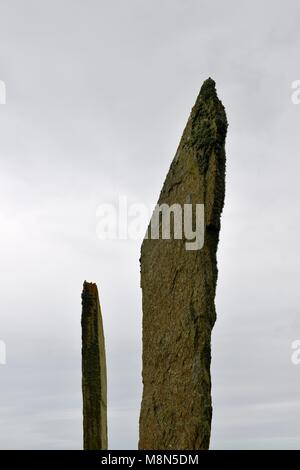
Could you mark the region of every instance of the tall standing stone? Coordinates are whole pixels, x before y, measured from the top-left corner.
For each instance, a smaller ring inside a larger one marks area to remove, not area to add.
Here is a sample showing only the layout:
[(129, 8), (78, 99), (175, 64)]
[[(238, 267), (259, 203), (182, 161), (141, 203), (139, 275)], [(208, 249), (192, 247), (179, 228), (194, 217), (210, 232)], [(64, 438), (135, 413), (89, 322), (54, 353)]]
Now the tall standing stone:
[(204, 244), (201, 250), (187, 250), (185, 239), (171, 239), (144, 239), (141, 251), (141, 279), (143, 311), (143, 393), (140, 417), (139, 449), (207, 449), (209, 445), (212, 413), (210, 368), (211, 356), (211, 333), (216, 317), (214, 302), (217, 278), (216, 252), (219, 238), (220, 218), (224, 202), (225, 182), (225, 141), (227, 129), (227, 121), (224, 108), (216, 93), (215, 82), (209, 78), (203, 84), (186, 126), (177, 151), (166, 178), (157, 204), (192, 204), (194, 224), (196, 204), (204, 204)]
[(93, 283), (89, 283), (85, 281), (83, 286), (82, 299), (82, 316), (81, 320), (82, 330), (82, 381), (83, 403), (83, 423), (84, 445), (84, 450), (98, 450), (107, 449), (107, 383), (106, 368), (105, 345), (101, 310), (99, 300), (97, 285)]

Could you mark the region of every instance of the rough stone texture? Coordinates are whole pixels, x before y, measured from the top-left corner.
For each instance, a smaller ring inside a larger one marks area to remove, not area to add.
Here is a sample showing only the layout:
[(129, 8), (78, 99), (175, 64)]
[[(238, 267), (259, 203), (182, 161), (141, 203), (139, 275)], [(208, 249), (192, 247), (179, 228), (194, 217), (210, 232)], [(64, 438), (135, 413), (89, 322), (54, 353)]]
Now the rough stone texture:
[(83, 403), (83, 423), (84, 445), (84, 450), (98, 450), (107, 449), (107, 384), (106, 369), (105, 346), (102, 319), (97, 287), (95, 283), (88, 283), (85, 281), (83, 286), (82, 299), (82, 316), (81, 320), (82, 330), (82, 381)]
[(186, 126), (177, 151), (168, 173), (157, 204), (190, 203), (205, 203), (205, 240), (202, 250), (190, 251), (185, 250), (185, 240), (143, 240), (141, 252), (141, 282), (143, 303), (143, 394), (140, 417), (139, 449), (207, 449), (209, 445), (212, 413), (210, 368), (211, 356), (211, 333), (216, 317), (214, 302), (217, 278), (216, 254), (219, 236), (221, 214), (224, 202), (225, 182), (225, 141), (227, 129), (227, 121), (224, 107), (217, 97), (214, 80), (208, 79), (203, 84)]

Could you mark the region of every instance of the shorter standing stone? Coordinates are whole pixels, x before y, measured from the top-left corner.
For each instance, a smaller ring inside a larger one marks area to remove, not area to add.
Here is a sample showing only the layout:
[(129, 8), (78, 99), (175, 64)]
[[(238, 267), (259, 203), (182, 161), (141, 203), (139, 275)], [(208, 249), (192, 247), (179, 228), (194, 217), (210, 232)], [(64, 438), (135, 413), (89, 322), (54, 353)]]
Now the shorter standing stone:
[(82, 382), (83, 404), (83, 420), (84, 450), (100, 450), (107, 449), (108, 444), (107, 435), (107, 383), (106, 368), (105, 345), (102, 318), (97, 286), (95, 283), (89, 283), (85, 281), (83, 286), (82, 299), (82, 316), (81, 320), (82, 330)]

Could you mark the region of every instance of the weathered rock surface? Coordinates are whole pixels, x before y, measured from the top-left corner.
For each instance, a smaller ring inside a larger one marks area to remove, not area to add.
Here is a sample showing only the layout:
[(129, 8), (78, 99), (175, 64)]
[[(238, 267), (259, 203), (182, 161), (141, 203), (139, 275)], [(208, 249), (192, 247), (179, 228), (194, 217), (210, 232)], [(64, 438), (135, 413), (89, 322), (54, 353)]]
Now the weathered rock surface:
[(84, 445), (84, 450), (98, 450), (107, 449), (107, 383), (106, 368), (105, 345), (102, 318), (97, 286), (93, 283), (84, 282), (82, 296), (82, 316), (81, 320), (82, 330), (82, 381), (83, 403), (83, 423)]
[(144, 239), (141, 251), (141, 282), (143, 302), (143, 393), (140, 417), (139, 449), (207, 449), (209, 445), (212, 413), (210, 368), (211, 356), (211, 333), (216, 317), (214, 302), (217, 278), (216, 252), (219, 238), (220, 218), (224, 202), (225, 182), (225, 151), (224, 147), (227, 129), (227, 121), (224, 107), (217, 97), (214, 80), (208, 79), (203, 84), (186, 126), (177, 151), (168, 173), (157, 204), (166, 203), (170, 205), (178, 203), (182, 206), (187, 203), (205, 204), (204, 246), (201, 250), (187, 251), (184, 240)]

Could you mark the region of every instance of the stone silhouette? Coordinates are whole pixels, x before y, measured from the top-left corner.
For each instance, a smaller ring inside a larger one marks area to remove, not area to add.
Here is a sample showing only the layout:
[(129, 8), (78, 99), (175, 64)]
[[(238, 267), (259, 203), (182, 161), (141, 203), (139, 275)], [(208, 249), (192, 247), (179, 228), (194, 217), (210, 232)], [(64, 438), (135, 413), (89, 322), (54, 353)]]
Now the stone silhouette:
[(106, 368), (105, 345), (102, 318), (97, 286), (95, 283), (89, 283), (85, 281), (83, 286), (82, 299), (82, 315), (81, 319), (82, 331), (82, 382), (83, 404), (83, 423), (84, 445), (84, 450), (98, 450), (107, 449), (107, 383)]
[(193, 212), (193, 223), (195, 223), (196, 204), (204, 204), (204, 243), (201, 249), (186, 249), (186, 239), (174, 239), (174, 225), (171, 239), (151, 239), (149, 233), (143, 242), (141, 252), (141, 278), (143, 313), (143, 393), (140, 417), (139, 449), (209, 449), (212, 412), (210, 367), (211, 357), (211, 333), (216, 317), (214, 302), (217, 278), (217, 268), (216, 255), (219, 237), (220, 218), (224, 203), (225, 183), (225, 141), (227, 130), (227, 121), (224, 108), (216, 93), (215, 82), (209, 78), (203, 84), (186, 126), (177, 151), (166, 178), (157, 205), (192, 204)]

